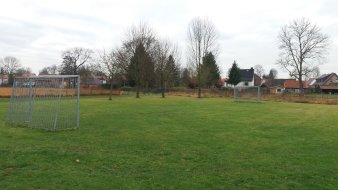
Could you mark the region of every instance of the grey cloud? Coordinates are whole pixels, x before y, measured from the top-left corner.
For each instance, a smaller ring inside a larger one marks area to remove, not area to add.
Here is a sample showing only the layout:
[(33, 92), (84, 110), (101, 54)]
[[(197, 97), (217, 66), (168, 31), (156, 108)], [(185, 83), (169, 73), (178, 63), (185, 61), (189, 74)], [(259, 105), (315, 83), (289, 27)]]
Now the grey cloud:
[(19, 20), (11, 19), (0, 19), (0, 28), (1, 26), (0, 35), (0, 43), (8, 43), (9, 45), (24, 46), (28, 45), (31, 41), (33, 41), (37, 39), (41, 36), (42, 32), (39, 25), (25, 22)]
[(69, 12), (62, 11), (51, 9), (39, 9), (39, 14), (44, 17), (54, 17), (59, 19), (63, 19), (68, 21), (71, 20), (75, 22), (85, 22), (91, 25), (102, 25), (111, 24), (107, 20), (93, 16), (81, 14)]

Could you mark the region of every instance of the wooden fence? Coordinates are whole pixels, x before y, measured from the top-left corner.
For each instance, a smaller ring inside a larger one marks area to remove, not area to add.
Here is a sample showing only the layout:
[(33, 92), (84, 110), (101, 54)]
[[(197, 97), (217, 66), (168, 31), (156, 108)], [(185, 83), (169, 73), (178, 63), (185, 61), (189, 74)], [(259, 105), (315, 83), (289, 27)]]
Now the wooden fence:
[[(98, 88), (80, 88), (80, 95), (89, 95), (87, 96), (96, 95), (109, 95), (110, 93), (110, 89)], [(40, 89), (37, 91), (37, 95), (43, 95), (47, 94), (58, 95), (59, 93), (58, 89)], [(10, 97), (12, 93), (12, 88), (10, 87), (0, 87), (0, 97)], [(64, 89), (63, 94), (64, 95), (70, 95), (75, 94), (75, 90), (73, 89)], [(113, 89), (112, 95), (121, 95), (121, 90), (119, 89)], [(23, 93), (27, 94), (26, 92), (20, 91)]]

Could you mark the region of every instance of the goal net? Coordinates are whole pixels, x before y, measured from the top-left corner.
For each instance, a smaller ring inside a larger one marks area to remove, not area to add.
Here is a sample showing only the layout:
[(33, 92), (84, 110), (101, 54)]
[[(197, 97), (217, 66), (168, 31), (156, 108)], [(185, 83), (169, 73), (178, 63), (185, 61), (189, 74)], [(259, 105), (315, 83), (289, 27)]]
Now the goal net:
[(40, 128), (48, 130), (58, 130), (79, 128), (79, 111), (80, 107), (79, 103), (80, 79), (79, 75), (55, 75), (51, 76), (37, 76), (25, 78), (21, 78), (19, 77), (14, 79), (11, 98), (6, 121), (11, 124), (36, 128)]
[(260, 102), (261, 100), (261, 96), (260, 87), (258, 86), (253, 86), (251, 87), (234, 87), (234, 91), (233, 96), (235, 101), (247, 100), (251, 101), (255, 101)]

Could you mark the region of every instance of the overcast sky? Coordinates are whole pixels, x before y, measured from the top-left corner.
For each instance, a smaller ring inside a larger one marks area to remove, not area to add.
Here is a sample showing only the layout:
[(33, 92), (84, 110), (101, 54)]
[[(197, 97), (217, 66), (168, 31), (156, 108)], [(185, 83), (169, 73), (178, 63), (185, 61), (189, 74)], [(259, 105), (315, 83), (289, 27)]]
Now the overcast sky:
[(305, 17), (322, 28), (322, 32), (328, 34), (332, 42), (327, 63), (321, 66), (321, 73), (338, 72), (338, 0), (254, 0), (209, 1), (185, 0), (172, 0), (168, 1), (160, 0), (114, 0), (7, 0), (0, 0), (1, 7), (0, 12), (0, 57), (13, 56), (19, 58), (22, 64), (31, 68), (37, 73), (44, 67), (55, 64), (59, 65), (62, 61), (61, 56), (61, 51), (74, 47), (83, 47), (95, 49), (110, 48), (120, 45), (127, 31), (133, 24), (137, 24), (141, 21), (150, 25), (159, 36), (177, 43), (182, 55), (182, 65), (185, 65), (185, 59), (187, 28), (189, 21), (196, 16), (207, 17), (214, 22), (219, 33), (220, 52), (217, 60), (224, 76), (235, 59), (241, 68), (249, 68), (261, 63), (267, 72), (272, 68), (278, 69), (280, 78), (288, 76), (275, 64), (278, 54), (277, 36), (282, 26), (297, 18)]

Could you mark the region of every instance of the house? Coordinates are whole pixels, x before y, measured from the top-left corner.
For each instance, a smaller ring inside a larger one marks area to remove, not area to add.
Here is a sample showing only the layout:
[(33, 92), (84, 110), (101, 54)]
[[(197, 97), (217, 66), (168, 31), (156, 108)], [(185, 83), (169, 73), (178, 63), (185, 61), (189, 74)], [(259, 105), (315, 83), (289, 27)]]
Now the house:
[(91, 73), (92, 74), (82, 76), (81, 79), (81, 86), (84, 87), (98, 87), (102, 86), (102, 85), (107, 83), (108, 79), (106, 77), (102, 76), (97, 76)]
[(328, 74), (324, 74), (317, 78), (316, 77), (316, 81), (313, 84), (313, 85), (316, 90), (316, 92), (320, 92), (334, 94), (338, 93), (338, 77), (336, 73), (332, 73)]
[(284, 82), (289, 79), (263, 79), (261, 84), (261, 88), (268, 88), (271, 94), (279, 94), (283, 93), (285, 89), (284, 86)]
[(251, 87), (255, 85), (254, 69), (252, 67), (249, 69), (240, 69), (240, 82), (235, 86), (240, 87)]
[(9, 80), (9, 76), (6, 74), (0, 74), (0, 85), (7, 85)]
[(21, 77), (27, 78), (36, 76), (36, 74), (32, 73), (25, 73), (20, 76)]
[(311, 90), (315, 89), (315, 86), (314, 85), (316, 81), (316, 78), (308, 78), (310, 79), (306, 80), (304, 84), (307, 89), (311, 89)]
[(256, 74), (254, 74), (254, 86), (260, 86), (262, 82), (262, 78), (260, 77)]
[[(240, 76), (240, 82), (235, 86), (240, 87), (247, 87), (260, 86), (260, 85), (262, 81), (261, 77), (254, 73), (254, 69), (252, 67), (249, 69), (241, 69), (239, 70)], [(229, 87), (233, 87), (233, 85), (232, 85), (227, 82), (228, 80), (228, 78), (225, 78), (221, 80), (224, 81), (224, 85), (222, 86)]]
[[(298, 81), (294, 79), (289, 79), (284, 81), (284, 92), (287, 93), (299, 93), (301, 92), (300, 87), (299, 81)], [(307, 88), (306, 84), (307, 83), (303, 81), (302, 84), (303, 82), (303, 89), (306, 89)]]
[(220, 78), (217, 83), (218, 86), (223, 87), (221, 86), (226, 86), (226, 81), (229, 79), (227, 78)]

